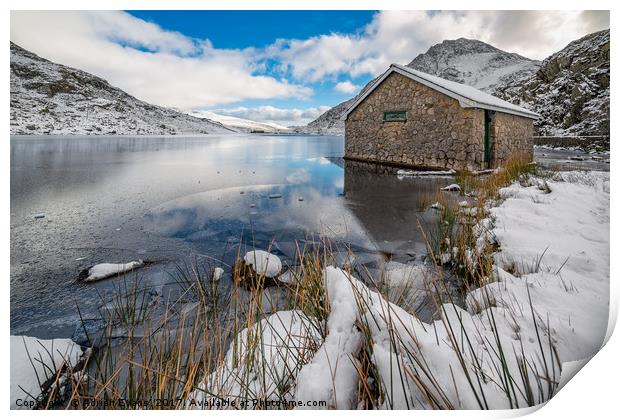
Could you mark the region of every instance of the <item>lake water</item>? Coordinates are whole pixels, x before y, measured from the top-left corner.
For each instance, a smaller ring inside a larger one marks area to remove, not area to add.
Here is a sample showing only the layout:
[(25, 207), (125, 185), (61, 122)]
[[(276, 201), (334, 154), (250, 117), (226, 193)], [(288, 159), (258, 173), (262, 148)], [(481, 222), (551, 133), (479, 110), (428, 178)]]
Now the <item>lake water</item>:
[(416, 223), (429, 217), (418, 211), (420, 198), (447, 183), (446, 179), (398, 179), (392, 169), (343, 163), (343, 137), (240, 135), (226, 136), (156, 138), (86, 137), (13, 137), (11, 141), (11, 333), (47, 337), (70, 336), (78, 323), (76, 305), (87, 314), (92, 313), (101, 301), (100, 296), (116, 282), (112, 279), (89, 285), (75, 282), (81, 269), (103, 262), (125, 262), (141, 258), (159, 261), (139, 271), (153, 283), (165, 282), (169, 272), (181, 261), (204, 257), (218, 259), (230, 264), (242, 247), (270, 248), (287, 262), (294, 259), (296, 244), (327, 238), (338, 244), (348, 244), (364, 262), (389, 257), (402, 261), (412, 261), (424, 255), (425, 248)]
[[(75, 282), (80, 271), (97, 263), (149, 259), (157, 262), (138, 271), (152, 285), (166, 285), (177, 264), (200, 259), (231, 264), (239, 252), (252, 247), (270, 249), (286, 262), (293, 262), (297, 244), (311, 244), (322, 237), (336, 243), (336, 254), (346, 258), (348, 246), (354, 250), (359, 262), (371, 265), (388, 258), (402, 262), (422, 261), (426, 248), (418, 227), (432, 220), (432, 212), (420, 212), (420, 201), (451, 181), (447, 178), (398, 178), (392, 168), (343, 162), (343, 137), (313, 136), (232, 135), (197, 137), (11, 137), (11, 334), (33, 335), (42, 338), (71, 336), (79, 322), (76, 307), (87, 317), (94, 316), (104, 294), (120, 281), (113, 279), (93, 284)], [(575, 152), (567, 152), (558, 158), (546, 158), (549, 164), (567, 159)]]

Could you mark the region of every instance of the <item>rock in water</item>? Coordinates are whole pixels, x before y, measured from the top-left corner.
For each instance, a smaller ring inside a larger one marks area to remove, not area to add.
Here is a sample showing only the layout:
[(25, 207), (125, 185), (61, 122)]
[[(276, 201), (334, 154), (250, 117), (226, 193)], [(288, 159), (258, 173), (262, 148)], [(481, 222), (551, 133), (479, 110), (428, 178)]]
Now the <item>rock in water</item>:
[(104, 263), (95, 265), (88, 269), (83, 270), (78, 279), (87, 282), (97, 281), (125, 273), (134, 269), (142, 267), (145, 264), (143, 260), (139, 260), (135, 261), (132, 261), (128, 263)]
[(451, 184), (447, 186), (440, 189), (443, 191), (461, 191), (461, 187), (457, 184)]
[(278, 256), (261, 250), (255, 250), (246, 253), (244, 257), (244, 262), (254, 270), (259, 275), (264, 276), (269, 278), (273, 278), (279, 274), (282, 268), (282, 263)]

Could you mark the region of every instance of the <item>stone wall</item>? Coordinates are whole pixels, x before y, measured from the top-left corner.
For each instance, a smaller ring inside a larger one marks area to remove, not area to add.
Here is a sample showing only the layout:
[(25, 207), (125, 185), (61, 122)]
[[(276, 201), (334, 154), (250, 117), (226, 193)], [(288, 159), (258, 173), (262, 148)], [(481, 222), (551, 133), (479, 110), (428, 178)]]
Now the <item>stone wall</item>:
[(493, 125), (492, 136), (494, 140), (491, 144), (491, 159), (490, 166), (495, 167), (499, 166), (510, 156), (516, 154), (526, 155), (529, 159), (533, 159), (533, 120), (528, 118), (517, 116), (517, 115), (495, 112), (493, 116)]
[[(476, 108), (462, 108), (456, 100), (400, 74), (392, 73), (361, 103), (349, 114), (345, 124), (345, 158), (396, 165), (424, 168), (447, 168), (477, 170), (485, 168), (483, 160), (484, 118), (484, 111)], [(504, 159), (508, 149), (515, 149), (526, 146), (526, 140), (520, 140), (513, 146), (505, 143), (504, 137), (516, 133), (523, 139), (522, 133), (529, 132), (529, 149), (531, 154), (531, 144), (532, 126), (531, 121), (520, 117), (514, 119), (497, 117), (497, 125), (508, 124), (507, 128), (499, 129), (496, 134), (497, 140), (497, 161)], [(407, 118), (406, 122), (383, 122), (384, 111), (407, 111)], [(522, 120), (527, 121), (527, 127), (523, 127)], [(495, 113), (499, 116), (505, 114)]]

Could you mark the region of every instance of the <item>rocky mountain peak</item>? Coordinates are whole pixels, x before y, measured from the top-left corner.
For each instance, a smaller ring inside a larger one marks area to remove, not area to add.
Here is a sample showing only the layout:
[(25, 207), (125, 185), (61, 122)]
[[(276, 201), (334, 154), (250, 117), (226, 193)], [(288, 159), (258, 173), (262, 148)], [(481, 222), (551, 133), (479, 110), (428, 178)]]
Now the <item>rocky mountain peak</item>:
[(482, 41), (463, 38), (453, 40), (447, 40), (430, 47), (428, 51), (417, 56), (407, 66), (420, 71), (460, 83), (466, 84), (491, 93), (496, 86), (509, 83), (512, 79), (519, 78), (524, 74), (537, 70), (540, 65), (538, 61), (529, 59), (516, 54), (503, 51)]
[(413, 66), (422, 61), (429, 59), (436, 59), (440, 57), (446, 58), (469, 54), (488, 53), (502, 53), (504, 52), (491, 45), (478, 40), (470, 39), (462, 37), (454, 40), (445, 40), (442, 42), (432, 46), (424, 53), (420, 54), (411, 61), (407, 66)]
[(540, 135), (566, 136), (579, 135), (583, 136), (594, 135), (609, 135), (610, 61), (610, 30), (605, 30), (587, 35), (570, 43), (563, 49), (545, 59), (538, 71), (528, 77), (516, 80), (498, 89), (495, 94), (513, 103), (519, 104), (533, 110), (542, 116), (534, 123)]

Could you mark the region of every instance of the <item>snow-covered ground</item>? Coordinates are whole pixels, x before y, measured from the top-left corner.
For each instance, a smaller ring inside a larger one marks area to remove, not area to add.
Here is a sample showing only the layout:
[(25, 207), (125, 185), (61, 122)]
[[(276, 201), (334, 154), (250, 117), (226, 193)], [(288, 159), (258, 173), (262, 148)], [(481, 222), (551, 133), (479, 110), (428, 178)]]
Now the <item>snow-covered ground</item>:
[(491, 210), (497, 219), (494, 233), (501, 245), (501, 251), (495, 255), (496, 264), (505, 269), (513, 269), (520, 279), (504, 273), (505, 284), (497, 283), (486, 286), (491, 294), (496, 297), (496, 306), (507, 306), (510, 299), (521, 303), (527, 296), (526, 284), (531, 285), (530, 290), (534, 306), (543, 317), (549, 316), (548, 323), (555, 332), (556, 344), (561, 360), (566, 361), (585, 358), (597, 352), (606, 332), (609, 311), (610, 229), (609, 172), (559, 172), (548, 183), (552, 193), (546, 194), (536, 188), (524, 188), (515, 185), (503, 190), (502, 194), (509, 198), (499, 207)]
[(74, 366), (82, 354), (81, 348), (69, 339), (41, 340), (33, 337), (21, 336), (10, 336), (10, 399), (11, 409), (32, 408), (31, 404), (35, 402), (32, 397), (38, 397), (40, 393), (40, 385), (53, 376), (65, 363)]
[[(359, 400), (359, 375), (364, 369), (360, 351), (364, 346), (373, 368), (373, 381), (378, 381), (386, 393), (378, 408), (488, 408), (497, 409), (521, 407), (542, 403), (552, 396), (561, 380), (562, 363), (589, 357), (599, 349), (607, 328), (609, 300), (609, 174), (598, 172), (563, 172), (547, 180), (548, 190), (535, 182), (530, 186), (515, 184), (502, 190), (505, 200), (491, 211), (495, 222), (491, 232), (497, 239), (501, 250), (495, 254), (494, 281), (467, 294), (465, 309), (445, 302), (440, 308), (442, 317), (432, 323), (424, 323), (404, 309), (389, 302), (347, 272), (335, 267), (325, 268), (324, 279), (331, 310), (326, 325), (326, 336), (319, 334), (316, 320), (298, 311), (281, 311), (244, 330), (229, 351), (223, 365), (208, 377), (203, 385), (220, 395), (241, 399), (248, 395), (269, 399), (287, 398), (299, 401), (326, 400), (330, 408), (363, 408)], [(262, 336), (260, 347), (248, 345), (248, 336)], [(260, 363), (249, 365), (242, 362), (250, 351)], [(194, 397), (202, 401), (204, 397), (198, 390)], [(420, 276), (413, 276), (415, 283), (419, 288)], [(359, 325), (368, 326), (360, 332)]]

